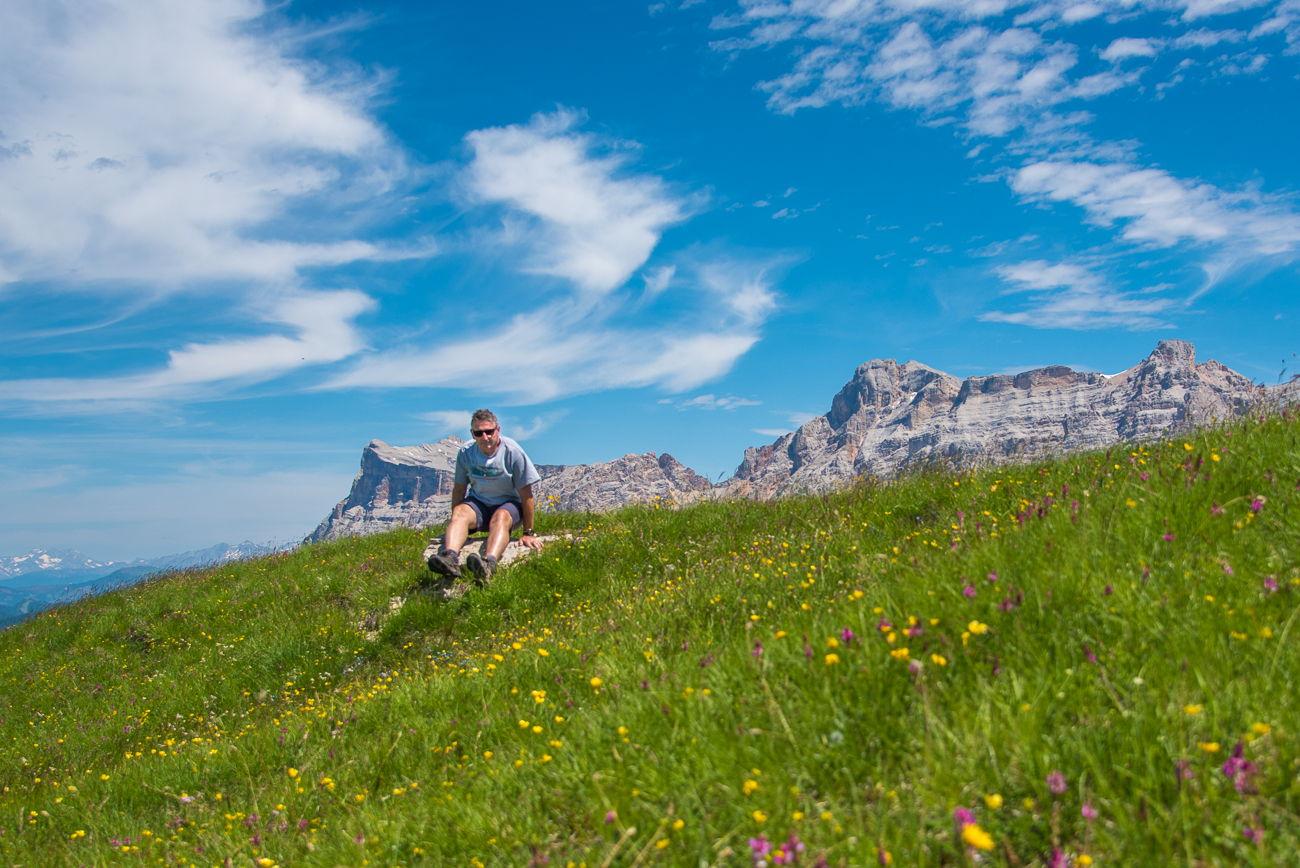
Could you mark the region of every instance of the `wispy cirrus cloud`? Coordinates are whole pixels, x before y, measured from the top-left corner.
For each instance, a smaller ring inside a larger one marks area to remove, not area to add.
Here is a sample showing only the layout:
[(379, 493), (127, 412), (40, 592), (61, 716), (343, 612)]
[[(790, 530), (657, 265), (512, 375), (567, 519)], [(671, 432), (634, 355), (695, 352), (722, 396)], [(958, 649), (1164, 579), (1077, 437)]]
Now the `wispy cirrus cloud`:
[(1164, 170), (1131, 164), (1056, 160), (1027, 163), (1012, 176), (1011, 188), (1028, 199), (1073, 203), (1084, 210), (1090, 223), (1107, 227), (1119, 225), (1122, 238), (1153, 247), (1171, 247), (1181, 243), (1206, 244), (1233, 248), (1236, 252), (1265, 256), (1288, 255), (1300, 247), (1300, 217), (1289, 197), (1262, 194), (1256, 189), (1228, 191), (1207, 183), (1181, 179)]
[(702, 196), (681, 196), (658, 176), (623, 171), (636, 153), (634, 143), (612, 141), (578, 130), (583, 115), (567, 108), (536, 116), (527, 124), (476, 130), (465, 137), (474, 154), (464, 178), (471, 197), (478, 202), (500, 205), (507, 209), (511, 240), (527, 249), (524, 270), (565, 278), (586, 292), (605, 293), (620, 287), (654, 250), (665, 228), (683, 221), (703, 202)]
[(1169, 311), (1175, 305), (1170, 299), (1123, 292), (1110, 287), (1105, 277), (1083, 265), (1072, 263), (1053, 263), (1042, 260), (1033, 260), (998, 267), (997, 272), (1010, 287), (1008, 293), (1030, 293), (1030, 305), (1025, 311), (991, 311), (979, 316), (984, 321), (1013, 323), (1041, 328), (1091, 329), (1116, 328), (1139, 330), (1169, 327), (1169, 323), (1159, 315)]
[[(503, 434), (517, 440), (525, 441), (538, 436), (568, 415), (568, 409), (560, 409), (536, 415), (527, 421), (520, 420), (509, 414), (497, 414)], [(463, 439), (468, 439), (473, 410), (436, 410), (418, 414), (418, 418), (433, 423), (435, 436), (453, 434)]]
[(157, 401), (211, 398), (230, 387), (263, 382), (303, 366), (335, 362), (359, 352), (364, 342), (353, 320), (376, 305), (372, 299), (363, 293), (349, 290), (329, 292), (302, 292), (282, 295), (259, 316), (268, 329), (286, 326), (289, 331), (190, 343), (169, 352), (166, 366), (143, 373), (115, 377), (39, 378), (0, 381), (0, 404), (31, 403), (50, 405), (82, 404), (85, 411), (104, 410), (106, 404), (123, 403), (135, 406)]
[[(51, 15), (45, 5), (22, 1), (0, 9), (0, 67), (10, 85), (0, 106), (0, 182), (0, 291), (21, 299), (38, 291), (121, 300), (99, 323), (114, 324), (177, 298), (202, 298), (222, 311), (215, 324), (191, 323), (186, 339), (167, 338), (106, 374), (31, 378), (0, 382), (0, 402), (64, 412), (75, 402), (95, 411), (219, 397), (311, 366), (335, 366), (329, 388), (500, 383), (497, 392), (528, 402), (581, 391), (648, 385), (683, 391), (722, 374), (755, 343), (776, 305), (774, 279), (789, 258), (738, 251), (668, 256), (642, 274), (645, 290), (636, 298), (628, 282), (648, 263), (667, 228), (683, 223), (709, 204), (706, 192), (679, 188), (659, 174), (635, 170), (639, 145), (583, 130), (583, 113), (567, 109), (537, 115), (526, 123), (475, 130), (465, 136), (468, 160), (432, 168), (415, 164), (370, 112), (383, 80), (355, 69), (305, 62), (295, 53), (311, 32), (287, 26), (257, 0), (199, 0), (182, 8), (154, 2), (67, 0)], [(508, 275), (496, 294), (509, 312), (486, 330), (414, 326), (425, 339), (364, 332), (360, 317), (378, 308), (360, 289), (318, 288), (319, 274), (355, 261), (426, 257), (445, 249)], [(398, 233), (399, 243), (374, 241), (367, 227), (390, 219), (397, 199), (432, 178), (436, 197), (459, 202), (471, 235)]]
[(217, 281), (293, 282), (300, 268), (343, 263), (384, 254), (376, 244), (354, 236), (350, 221), (317, 217), (283, 228), (276, 225), (296, 203), (357, 204), (385, 193), (410, 173), (403, 154), (365, 109), (378, 83), (354, 70), (327, 72), (292, 57), (298, 32), (253, 26), (266, 16), (265, 6), (252, 0), (200, 0), (184, 4), (72, 0), (49, 4), (18, 0), (0, 8), (0, 73), (8, 83), (0, 114), (0, 181), (7, 192), (0, 200), (0, 270), (6, 283), (55, 280), (89, 292), (109, 281), (153, 293)]
[[(137, 408), (141, 402), (206, 399), (301, 368), (337, 362), (365, 346), (355, 320), (375, 303), (356, 289), (317, 288), (307, 272), (355, 262), (429, 256), (435, 245), (421, 238), (389, 246), (366, 236), (390, 199), (407, 189), (423, 172), (372, 116), (368, 107), (383, 83), (375, 74), (303, 60), (298, 53), (314, 32), (281, 20), (259, 0), (204, 0), (178, 5), (148, 0), (60, 0), (51, 4), (19, 0), (0, 7), (0, 75), (7, 81), (0, 112), (0, 291), (12, 312), (62, 296), (68, 309), (99, 305), (118, 312), (77, 327), (85, 333), (172, 315), (178, 307), (219, 312), (187, 322), (188, 341), (165, 336), (129, 363), (99, 367), (93, 376), (10, 380), (0, 384), (0, 401), (44, 406), (61, 413), (78, 401), (106, 410), (108, 401)], [(140, 365), (141, 355), (165, 358), (163, 366)], [(28, 341), (39, 341), (42, 328), (26, 328)]]
[[(873, 102), (917, 112), (925, 124), (951, 123), (968, 141), (980, 140), (967, 156), (1020, 161), (1020, 168), (1002, 174), (1025, 201), (1080, 207), (1086, 222), (1115, 231), (1114, 255), (1127, 245), (1181, 249), (1198, 258), (1209, 282), (1243, 262), (1265, 257), (1288, 260), (1300, 253), (1300, 216), (1294, 196), (1262, 193), (1255, 187), (1225, 188), (1142, 163), (1135, 142), (1095, 142), (1083, 130), (1093, 117), (1083, 107), (1103, 96), (1138, 85), (1156, 60), (1228, 43), (1257, 42), (1253, 49), (1199, 66), (1203, 75), (1252, 75), (1263, 69), (1271, 56), (1263, 40), (1283, 33), (1288, 54), (1300, 50), (1300, 0), (948, 0), (944, 2), (808, 0), (789, 3), (740, 0), (737, 11), (713, 18), (714, 30), (741, 32), (710, 43), (717, 52), (732, 53), (787, 44), (795, 48), (788, 72), (757, 84), (773, 111), (786, 114), (836, 104), (851, 106)], [(1036, 289), (1033, 303), (1042, 315), (993, 313), (990, 318), (1054, 327), (1093, 328), (1125, 309), (1124, 297), (1081, 277)], [(1095, 45), (1074, 41), (1081, 33), (1068, 27), (1094, 18), (1128, 31)], [(1257, 22), (1251, 29), (1213, 29), (1204, 23), (1228, 13), (1254, 14)], [(1197, 63), (1188, 58), (1152, 93), (1155, 98), (1190, 75)], [(1016, 290), (1038, 282), (1017, 280), (1030, 271), (1013, 264), (996, 272)], [(1151, 23), (1151, 35), (1134, 34), (1135, 21)], [(1151, 324), (1164, 319), (1143, 314), (1131, 322)], [(1089, 265), (1090, 275), (1106, 271), (1106, 262)]]
[(537, 403), (562, 396), (613, 388), (655, 386), (676, 392), (687, 390), (722, 375), (759, 339), (761, 328), (776, 308), (775, 278), (794, 261), (789, 255), (732, 250), (714, 246), (692, 247), (643, 273), (644, 293), (627, 288), (628, 279), (648, 262), (667, 226), (686, 220), (704, 201), (702, 194), (675, 190), (657, 175), (636, 171), (631, 159), (637, 146), (579, 130), (580, 114), (564, 109), (535, 116), (528, 124), (474, 131), (465, 136), (474, 153), (460, 181), (474, 200), (496, 218), (484, 229), (492, 243), (518, 250), (518, 271), (560, 277), (572, 291), (520, 296), (516, 311), (503, 324), (470, 337), (393, 347), (365, 356), (327, 383), (326, 389), (467, 385), (521, 403)]

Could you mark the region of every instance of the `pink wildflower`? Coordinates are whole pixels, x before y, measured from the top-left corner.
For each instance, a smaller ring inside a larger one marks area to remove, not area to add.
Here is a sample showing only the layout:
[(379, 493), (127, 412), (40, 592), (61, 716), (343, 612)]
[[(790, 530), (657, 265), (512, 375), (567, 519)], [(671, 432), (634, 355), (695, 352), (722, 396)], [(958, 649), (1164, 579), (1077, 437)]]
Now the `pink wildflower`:
[(1062, 773), (1058, 770), (1054, 770), (1046, 776), (1046, 781), (1052, 794), (1059, 795), (1064, 794), (1068, 788), (1067, 783)]

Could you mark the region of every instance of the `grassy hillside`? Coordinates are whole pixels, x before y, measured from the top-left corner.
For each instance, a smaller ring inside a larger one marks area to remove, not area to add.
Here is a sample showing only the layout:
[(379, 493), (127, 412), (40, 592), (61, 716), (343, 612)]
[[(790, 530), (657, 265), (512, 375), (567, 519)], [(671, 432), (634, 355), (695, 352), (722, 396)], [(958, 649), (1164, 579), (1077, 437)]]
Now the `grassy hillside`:
[(406, 594), (422, 574), (423, 535), (406, 531), (324, 545), (217, 569), (173, 575), (66, 607), (0, 633), (0, 850), (4, 864), (425, 866), (840, 865), (1293, 865), (1300, 862), (1300, 719), (1294, 694), (1300, 657), (1300, 451), (1296, 419), (1270, 415), (1169, 442), (1010, 468), (916, 475), (893, 485), (864, 484), (830, 497), (543, 518), (542, 529), (575, 534), (456, 603)]

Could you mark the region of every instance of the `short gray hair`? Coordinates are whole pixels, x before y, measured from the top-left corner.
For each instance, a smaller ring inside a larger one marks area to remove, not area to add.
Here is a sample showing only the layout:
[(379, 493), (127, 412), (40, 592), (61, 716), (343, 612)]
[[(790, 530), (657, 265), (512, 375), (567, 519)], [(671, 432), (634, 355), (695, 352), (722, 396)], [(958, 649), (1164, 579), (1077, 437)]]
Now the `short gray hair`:
[(472, 415), (470, 422), (471, 430), (476, 422), (491, 422), (495, 426), (499, 426), (498, 420), (494, 413), (487, 409), (477, 409)]

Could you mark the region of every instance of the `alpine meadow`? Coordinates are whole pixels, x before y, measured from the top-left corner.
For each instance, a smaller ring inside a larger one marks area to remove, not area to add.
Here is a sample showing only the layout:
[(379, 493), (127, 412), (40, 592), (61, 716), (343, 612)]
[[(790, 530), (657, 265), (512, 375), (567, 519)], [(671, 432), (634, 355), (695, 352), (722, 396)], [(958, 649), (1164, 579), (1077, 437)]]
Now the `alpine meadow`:
[(864, 480), (832, 496), (626, 508), (603, 516), (543, 515), (543, 529), (570, 537), (502, 571), (492, 585), (450, 602), (421, 593), (423, 534), (407, 530), (331, 543), (202, 571), (181, 572), (51, 610), (0, 634), (0, 678), (5, 694), (1, 847), (7, 864), (252, 866), (613, 865), (1289, 865), (1300, 859), (1300, 719), (1293, 700), (1299, 638), (1300, 421), (1281, 410), (1159, 441), (999, 468), (917, 470), (891, 483)]

